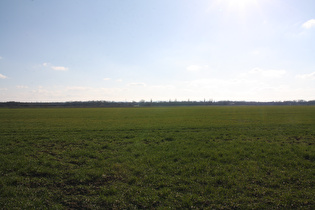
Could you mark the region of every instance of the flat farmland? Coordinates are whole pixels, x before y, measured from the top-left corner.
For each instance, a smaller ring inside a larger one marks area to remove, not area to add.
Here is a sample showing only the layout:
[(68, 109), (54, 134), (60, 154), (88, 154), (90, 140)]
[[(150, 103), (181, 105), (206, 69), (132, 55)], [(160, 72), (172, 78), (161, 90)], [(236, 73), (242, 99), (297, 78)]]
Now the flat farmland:
[(315, 106), (230, 106), (220, 107), (210, 106), (204, 107), (99, 108), (84, 108), (0, 109), (0, 206), (4, 209), (46, 209), (163, 209), (168, 207), (175, 208), (224, 209), (253, 209), (286, 208), (314, 209), (315, 205)]

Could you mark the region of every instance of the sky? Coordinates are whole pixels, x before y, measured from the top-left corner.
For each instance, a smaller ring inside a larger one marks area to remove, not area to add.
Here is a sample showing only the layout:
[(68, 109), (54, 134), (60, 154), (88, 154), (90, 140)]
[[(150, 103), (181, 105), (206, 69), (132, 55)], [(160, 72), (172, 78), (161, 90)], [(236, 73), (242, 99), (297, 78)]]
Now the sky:
[(211, 100), (262, 101), (315, 100), (315, 0), (309, 0), (131, 0), (52, 0), (0, 0), (0, 101), (44, 102), (83, 101), (97, 100), (112, 101), (164, 101)]

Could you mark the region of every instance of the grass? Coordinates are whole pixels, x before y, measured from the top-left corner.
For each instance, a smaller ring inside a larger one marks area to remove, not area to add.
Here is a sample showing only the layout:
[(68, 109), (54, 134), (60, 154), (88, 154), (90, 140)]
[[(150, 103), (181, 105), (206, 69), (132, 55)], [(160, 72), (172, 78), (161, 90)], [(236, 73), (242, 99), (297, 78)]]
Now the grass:
[(81, 208), (90, 209), (102, 209), (106, 208), (119, 209), (125, 208), (134, 209), (152, 208), (163, 209), (167, 207), (176, 208), (190, 208), (229, 209), (233, 208), (250, 209), (289, 208), (314, 209), (315, 144), (315, 106), (246, 106), (242, 107), (182, 107), (140, 108), (114, 108), (0, 109), (0, 205), (3, 209), (38, 208), (61, 209)]

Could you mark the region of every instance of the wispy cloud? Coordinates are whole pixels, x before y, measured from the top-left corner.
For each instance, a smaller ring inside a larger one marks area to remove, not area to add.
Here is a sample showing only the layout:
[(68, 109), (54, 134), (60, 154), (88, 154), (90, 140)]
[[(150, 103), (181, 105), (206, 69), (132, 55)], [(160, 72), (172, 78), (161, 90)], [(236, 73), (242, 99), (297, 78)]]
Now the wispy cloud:
[(280, 77), (286, 74), (286, 71), (284, 70), (280, 70), (268, 69), (264, 69), (258, 68), (256, 67), (249, 71), (250, 74), (255, 74), (265, 77), (270, 77), (274, 78), (275, 77)]
[(121, 79), (117, 79), (116, 82), (122, 82), (124, 80)]
[(6, 79), (8, 77), (4, 75), (2, 75), (4, 74), (0, 74), (0, 79)]
[(103, 80), (107, 81), (112, 79), (110, 78), (104, 78)]
[(142, 86), (143, 87), (147, 85), (144, 83), (129, 83), (128, 86)]
[(315, 27), (315, 19), (310, 19), (312, 20), (309, 20), (301, 25), (303, 26), (301, 27), (308, 29), (313, 28), (311, 27)]
[(3, 59), (2, 55), (1, 57), (0, 55), (0, 60)]
[(70, 86), (72, 87), (67, 87), (66, 90), (77, 91), (85, 91), (91, 89), (90, 87), (80, 86)]
[(189, 71), (193, 72), (197, 72), (201, 70), (206, 69), (210, 66), (207, 65), (190, 65), (186, 67), (186, 70)]
[(67, 67), (61, 66), (51, 66), (51, 69), (58, 71), (66, 71), (69, 69)]
[(42, 66), (47, 67), (48, 67), (53, 70), (58, 71), (66, 71), (70, 69), (68, 67), (60, 66), (54, 66), (49, 63), (43, 63)]
[(19, 85), (16, 87), (19, 89), (27, 89), (28, 87), (29, 86)]
[(304, 74), (298, 75), (295, 77), (302, 79), (308, 79), (315, 80), (315, 72), (313, 72), (309, 74)]
[(66, 86), (44, 87), (40, 86), (30, 91), (25, 93), (22, 97), (22, 101), (77, 101), (84, 100), (82, 101), (91, 100), (124, 100), (128, 95), (128, 89), (124, 88), (99, 88), (87, 86)]

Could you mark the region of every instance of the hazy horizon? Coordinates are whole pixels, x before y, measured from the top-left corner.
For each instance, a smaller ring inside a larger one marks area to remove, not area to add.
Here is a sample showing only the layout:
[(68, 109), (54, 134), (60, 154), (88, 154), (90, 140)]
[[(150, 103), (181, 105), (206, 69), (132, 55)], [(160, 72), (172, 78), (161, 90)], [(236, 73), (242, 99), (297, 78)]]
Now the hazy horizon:
[(206, 100), (255, 101), (264, 102), (268, 101), (315, 100), (315, 1), (311, 0), (176, 0), (169, 1), (163, 0), (150, 1), (140, 0), (129, 1), (125, 0), (118, 1), (100, 0), (91, 1), (75, 0), (61, 1), (1, 0), (0, 8), (0, 102), (15, 101), (26, 102), (107, 101), (175, 101), (199, 101)]

